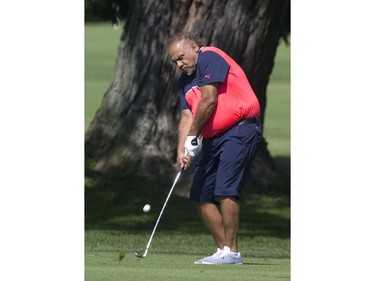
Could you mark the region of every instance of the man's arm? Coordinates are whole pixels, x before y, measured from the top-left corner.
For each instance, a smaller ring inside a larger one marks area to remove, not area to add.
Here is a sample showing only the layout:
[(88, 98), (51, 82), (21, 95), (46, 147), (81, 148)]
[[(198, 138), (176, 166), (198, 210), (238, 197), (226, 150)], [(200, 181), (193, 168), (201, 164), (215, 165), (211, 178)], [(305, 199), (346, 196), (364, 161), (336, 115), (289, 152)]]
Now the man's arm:
[(206, 122), (208, 121), (216, 107), (218, 87), (218, 83), (211, 83), (213, 84), (208, 84), (202, 87), (201, 88), (201, 99), (198, 104), (196, 113), (193, 122), (189, 131), (187, 135), (192, 136), (199, 136)]
[(177, 164), (179, 168), (184, 167), (185, 170), (189, 165), (190, 163), (190, 157), (186, 156), (185, 153), (185, 146), (186, 136), (187, 136), (193, 122), (193, 117), (191, 111), (188, 109), (181, 111), (180, 119), (178, 129), (178, 137), (177, 158)]

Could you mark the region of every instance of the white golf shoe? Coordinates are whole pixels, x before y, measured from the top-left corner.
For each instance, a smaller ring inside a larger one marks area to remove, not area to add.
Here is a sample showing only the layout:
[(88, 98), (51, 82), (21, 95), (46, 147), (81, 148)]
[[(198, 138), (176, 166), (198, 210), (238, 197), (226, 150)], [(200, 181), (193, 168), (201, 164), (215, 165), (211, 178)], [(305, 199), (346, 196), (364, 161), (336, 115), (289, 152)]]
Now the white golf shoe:
[(238, 265), (243, 264), (243, 261), (240, 253), (231, 252), (229, 247), (225, 246), (223, 250), (218, 249), (217, 252), (212, 255), (196, 261), (195, 264), (212, 264), (216, 265), (225, 264), (233, 264)]
[(197, 264), (203, 264), (203, 260), (204, 262), (205, 260), (219, 256), (222, 252), (222, 251), (224, 251), (219, 248), (217, 248), (217, 251), (213, 254), (210, 256), (205, 257), (201, 259), (196, 260), (194, 263)]

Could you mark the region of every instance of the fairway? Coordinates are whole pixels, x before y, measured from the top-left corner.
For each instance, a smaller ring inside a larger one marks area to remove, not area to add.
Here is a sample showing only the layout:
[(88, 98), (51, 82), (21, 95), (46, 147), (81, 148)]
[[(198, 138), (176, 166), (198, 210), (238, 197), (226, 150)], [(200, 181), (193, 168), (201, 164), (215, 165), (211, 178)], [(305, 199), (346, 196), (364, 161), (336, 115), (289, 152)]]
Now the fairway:
[[(138, 280), (142, 281), (175, 280), (258, 280), (262, 281), (281, 280), (290, 280), (290, 199), (289, 194), (274, 196), (253, 196), (241, 205), (239, 237), (239, 249), (244, 260), (244, 265), (194, 265), (195, 260), (211, 254), (217, 250), (211, 237), (201, 222), (193, 205), (190, 201), (174, 192), (171, 197), (161, 219), (146, 258), (140, 259), (134, 256), (134, 250), (144, 251), (167, 194), (165, 187), (160, 187), (160, 183), (151, 186), (141, 181), (131, 179), (125, 182), (116, 182), (98, 183), (89, 180), (85, 186), (85, 281), (104, 280)], [(290, 163), (290, 48), (282, 42), (278, 49), (274, 67), (267, 90), (267, 103), (264, 128), (264, 135), (268, 143), (268, 147), (277, 164), (289, 175)], [(104, 94), (111, 82), (115, 71), (115, 65), (121, 30), (114, 31), (109, 23), (85, 24), (85, 128), (87, 129), (101, 103)], [(151, 210), (148, 214), (141, 211), (145, 203), (151, 204)], [(177, 183), (176, 191), (185, 183), (183, 175), (181, 181)], [(174, 174), (167, 185), (172, 185)]]
[(115, 68), (117, 53), (117, 49), (119, 45), (120, 41), (121, 30), (113, 30), (109, 23), (92, 23), (85, 25), (85, 128), (87, 128), (94, 116), (101, 103), (104, 93), (109, 87), (113, 76), (115, 72)]
[(244, 257), (244, 265), (217, 266), (213, 265), (193, 265), (192, 260), (198, 256), (179, 254), (180, 255), (162, 254), (152, 254), (143, 259), (139, 259), (130, 254), (126, 254), (124, 258), (120, 261), (116, 252), (86, 252), (86, 280), (95, 281), (109, 280), (114, 281), (120, 280), (145, 281), (154, 281), (177, 280), (191, 281), (224, 280), (255, 280), (259, 281), (278, 280), (286, 280), (290, 279), (289, 271), (284, 270), (290, 266), (290, 259), (261, 258), (250, 258)]
[[(86, 187), (85, 242), (85, 280), (177, 280), (215, 280), (216, 275), (231, 277), (231, 280), (276, 280), (281, 279), (288, 280), (290, 276), (290, 205), (289, 197), (281, 197), (253, 196), (251, 200), (242, 203), (240, 218), (239, 241), (239, 248), (244, 261), (243, 265), (228, 266), (202, 265), (194, 265), (195, 260), (212, 253), (215, 249), (212, 239), (200, 221), (193, 205), (190, 201), (173, 193), (162, 217), (146, 258), (140, 259), (133, 255), (136, 250), (144, 251), (152, 230), (165, 198), (165, 194), (154, 187), (145, 187), (142, 182), (138, 184), (129, 182), (125, 184), (94, 185)], [(142, 213), (143, 202), (148, 202), (153, 207), (149, 213)], [(122, 260), (118, 259), (121, 255), (125, 256)], [(144, 191), (140, 195), (139, 190)]]

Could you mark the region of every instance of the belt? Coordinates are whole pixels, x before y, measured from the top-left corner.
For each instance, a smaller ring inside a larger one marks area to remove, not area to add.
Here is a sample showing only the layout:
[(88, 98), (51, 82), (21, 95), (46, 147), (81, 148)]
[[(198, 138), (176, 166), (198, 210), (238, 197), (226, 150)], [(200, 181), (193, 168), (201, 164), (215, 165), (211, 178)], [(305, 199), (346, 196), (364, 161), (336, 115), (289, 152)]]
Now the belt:
[(237, 126), (245, 124), (256, 124), (258, 122), (258, 118), (257, 117), (253, 117), (251, 118), (247, 118), (243, 119), (236, 124)]

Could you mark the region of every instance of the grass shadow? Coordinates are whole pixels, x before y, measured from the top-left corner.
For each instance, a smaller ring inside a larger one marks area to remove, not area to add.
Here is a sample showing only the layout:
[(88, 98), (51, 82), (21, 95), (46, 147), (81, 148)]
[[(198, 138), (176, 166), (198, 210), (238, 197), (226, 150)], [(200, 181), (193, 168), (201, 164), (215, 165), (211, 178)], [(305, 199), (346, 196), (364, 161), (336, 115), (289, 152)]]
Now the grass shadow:
[[(85, 228), (88, 229), (124, 231), (128, 233), (137, 233), (142, 232), (149, 233), (154, 225), (167, 196), (171, 184), (173, 180), (173, 176), (165, 181), (151, 182), (146, 179), (132, 178), (125, 181), (88, 182), (85, 188)], [(290, 201), (288, 196), (264, 196), (252, 195), (249, 200), (241, 203), (240, 236), (270, 236), (284, 239), (290, 237)], [(195, 234), (208, 233), (199, 218), (193, 203), (186, 198), (173, 193), (164, 211), (158, 227), (164, 231), (178, 231)], [(147, 213), (142, 213), (142, 208), (147, 203), (151, 205), (151, 211)]]
[(291, 163), (291, 159), (290, 157), (274, 156), (273, 159), (275, 163), (276, 166), (280, 168), (280, 170), (284, 172), (289, 178), (291, 174), (290, 170), (291, 166), (290, 161)]

